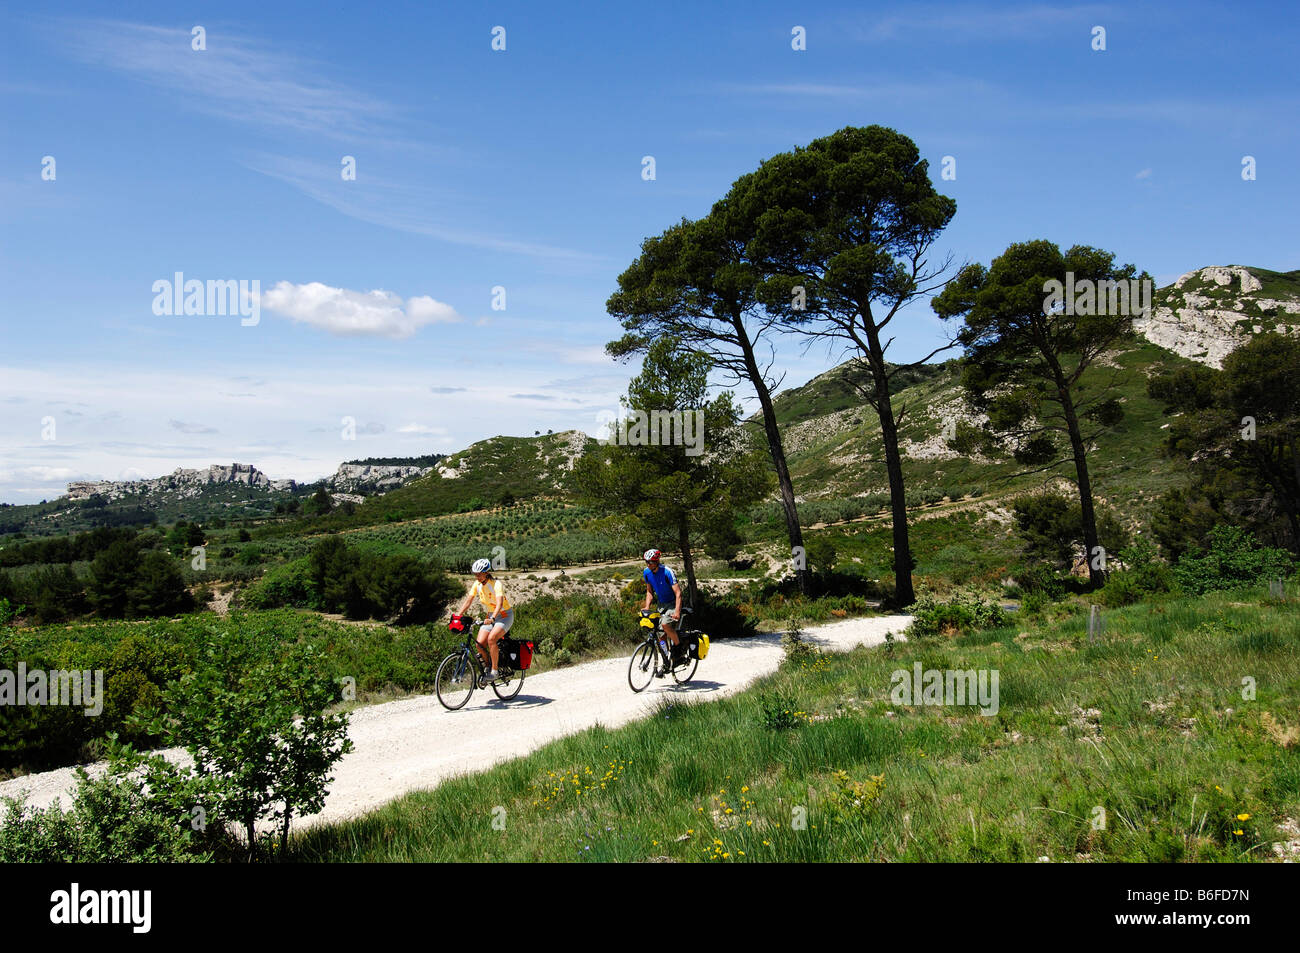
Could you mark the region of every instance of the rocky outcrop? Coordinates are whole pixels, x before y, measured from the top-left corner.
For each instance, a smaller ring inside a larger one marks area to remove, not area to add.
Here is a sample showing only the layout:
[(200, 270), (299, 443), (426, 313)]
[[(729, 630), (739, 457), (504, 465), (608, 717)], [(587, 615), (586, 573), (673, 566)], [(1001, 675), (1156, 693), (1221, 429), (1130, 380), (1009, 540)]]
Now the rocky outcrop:
[(293, 490), (297, 484), (292, 480), (271, 480), (253, 465), (233, 463), (229, 465), (212, 465), (204, 469), (179, 468), (168, 475), (150, 479), (126, 481), (81, 481), (68, 483), (68, 496), (74, 500), (82, 500), (98, 494), (112, 502), (130, 496), (166, 493), (183, 498), (196, 495), (208, 486), (218, 484), (239, 484), (263, 490)]
[(404, 465), (373, 465), (345, 463), (340, 465), (329, 483), (331, 490), (349, 494), (382, 493), (400, 486), (409, 480), (425, 475), (433, 468)]
[(1134, 329), (1153, 343), (1193, 360), (1219, 368), (1228, 354), (1256, 334), (1269, 330), (1300, 335), (1300, 297), (1276, 297), (1260, 295), (1265, 285), (1255, 274), (1242, 266), (1209, 266), (1182, 275), (1171, 285), (1156, 292), (1150, 313), (1134, 318)]

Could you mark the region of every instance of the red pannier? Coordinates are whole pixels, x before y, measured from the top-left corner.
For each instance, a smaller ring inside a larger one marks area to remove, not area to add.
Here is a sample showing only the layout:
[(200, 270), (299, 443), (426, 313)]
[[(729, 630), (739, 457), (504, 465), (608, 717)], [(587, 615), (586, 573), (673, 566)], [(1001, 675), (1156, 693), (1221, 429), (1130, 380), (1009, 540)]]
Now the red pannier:
[(521, 642), (507, 637), (498, 642), (499, 660), (502, 666), (515, 670), (522, 671), (527, 670), (531, 665), (534, 643), (530, 641), (526, 642)]

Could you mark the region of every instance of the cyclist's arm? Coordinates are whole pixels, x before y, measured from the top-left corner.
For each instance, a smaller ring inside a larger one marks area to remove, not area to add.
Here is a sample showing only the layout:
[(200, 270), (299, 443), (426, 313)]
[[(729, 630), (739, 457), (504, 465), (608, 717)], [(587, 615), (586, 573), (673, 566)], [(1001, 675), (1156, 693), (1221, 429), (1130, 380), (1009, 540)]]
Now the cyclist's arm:
[(653, 591), (648, 582), (646, 585), (646, 596), (644, 605), (642, 611), (649, 611), (651, 604), (653, 595)]
[(683, 596), (679, 585), (675, 581), (672, 588), (676, 598), (676, 603), (674, 612), (676, 620), (680, 620), (681, 616), (682, 604)]
[(506, 599), (504, 591), (504, 586), (500, 580), (495, 580), (493, 590), (495, 597), (494, 607), (490, 615), (490, 619), (494, 624), (499, 618), (499, 617), (505, 610), (502, 608)]

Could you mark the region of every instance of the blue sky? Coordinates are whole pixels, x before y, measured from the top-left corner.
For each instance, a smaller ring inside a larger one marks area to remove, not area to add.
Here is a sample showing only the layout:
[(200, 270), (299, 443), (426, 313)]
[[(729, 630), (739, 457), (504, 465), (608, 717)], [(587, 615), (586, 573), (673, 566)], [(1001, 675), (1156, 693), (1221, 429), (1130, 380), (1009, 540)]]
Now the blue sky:
[[(318, 479), (346, 458), (453, 451), (488, 436), (576, 428), (594, 432), (635, 369), (605, 359), (601, 346), (620, 332), (603, 305), (644, 238), (707, 208), (760, 160), (848, 125), (888, 124), (913, 138), (957, 211), (936, 252), (986, 262), (1012, 242), (1035, 238), (1103, 246), (1165, 282), (1200, 265), (1237, 263), (1288, 271), (1300, 266), (1296, 53), (1300, 30), (1290, 4), (1215, 4), (843, 3), (492, 4), (468, 11), (423, 4), (351, 5), (221, 3), (47, 4), (4, 12), (0, 26), (0, 501), (29, 502), (61, 495), (68, 480), (133, 478), (217, 462), (252, 462), (273, 478)], [(187, 278), (260, 281), (260, 322), (244, 327), (238, 316), (155, 315), (153, 283), (179, 272)], [(931, 350), (942, 330), (923, 306), (901, 319), (892, 357), (912, 360)], [(778, 364), (797, 385), (832, 365), (832, 356), (782, 341)], [(942, 157), (956, 158), (956, 180), (939, 180)], [(1242, 181), (1242, 156), (1256, 157), (1257, 180)], [(1106, 51), (1091, 49), (1093, 27), (1106, 28)], [(791, 49), (793, 27), (805, 27), (807, 50)], [(491, 50), (493, 27), (505, 27), (506, 50)], [(341, 177), (343, 156), (355, 157), (356, 180)], [(191, 49), (194, 26), (204, 27), (206, 50)], [(645, 155), (655, 157), (655, 180), (641, 178)], [(356, 440), (343, 440), (343, 417), (356, 420)], [(505, 288), (505, 311), (491, 307), (496, 286)]]

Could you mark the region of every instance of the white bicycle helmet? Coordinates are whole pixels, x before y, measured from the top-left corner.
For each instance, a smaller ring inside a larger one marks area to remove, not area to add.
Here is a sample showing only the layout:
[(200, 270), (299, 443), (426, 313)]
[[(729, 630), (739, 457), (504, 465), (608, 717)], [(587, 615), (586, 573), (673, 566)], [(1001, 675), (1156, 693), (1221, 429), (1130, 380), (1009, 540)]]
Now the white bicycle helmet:
[(482, 558), (477, 560), (472, 564), (471, 571), (476, 574), (490, 571), (491, 567), (491, 561), (485, 558)]
[(643, 555), (643, 560), (647, 562), (661, 559), (661, 551), (657, 549), (648, 549)]

